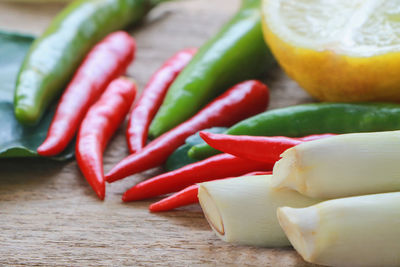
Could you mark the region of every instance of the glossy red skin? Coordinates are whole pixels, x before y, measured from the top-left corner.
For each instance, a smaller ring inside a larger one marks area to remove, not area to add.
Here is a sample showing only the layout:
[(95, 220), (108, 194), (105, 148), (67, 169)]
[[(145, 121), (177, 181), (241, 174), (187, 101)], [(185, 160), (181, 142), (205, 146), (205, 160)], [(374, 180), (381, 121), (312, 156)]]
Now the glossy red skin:
[(76, 147), (76, 160), (81, 171), (93, 189), (102, 201), (105, 196), (105, 183), (103, 169), (103, 152), (109, 140), (121, 124), (128, 113), (136, 95), (136, 84), (131, 80), (124, 78), (120, 78), (111, 82), (99, 100), (90, 108), (81, 124), (77, 138)]
[(84, 60), (60, 99), (57, 109), (49, 129), (47, 137), (43, 144), (36, 151), (43, 156), (53, 156), (58, 154), (63, 151), (75, 135), (87, 111), (94, 102), (99, 98), (111, 81), (125, 73), (135, 54), (136, 46), (134, 39), (127, 33), (122, 31), (118, 31), (110, 34), (93, 48)]
[(248, 117), (255, 115), (266, 109), (269, 99), (269, 91), (267, 86), (258, 81), (250, 80), (236, 85), (210, 103), (190, 119), (181, 124), (154, 140), (140, 151), (127, 157), (117, 164), (106, 176), (107, 182), (113, 182), (139, 172), (144, 171), (157, 166), (163, 164), (171, 153), (177, 148), (185, 142), (186, 138), (192, 135), (202, 129), (218, 126), (229, 126)]
[(240, 158), (227, 154), (220, 154), (201, 161), (190, 164), (173, 171), (159, 175), (136, 185), (124, 193), (122, 199), (124, 202), (140, 200), (178, 191), (196, 183), (204, 182), (229, 177), (233, 177), (256, 171), (271, 171), (275, 162), (269, 163), (252, 161)]
[(206, 132), (200, 132), (200, 135), (203, 140), (212, 147), (223, 152), (243, 158), (251, 160), (255, 160), (265, 162), (274, 162), (280, 159), (280, 155), (286, 150), (301, 143), (333, 136), (333, 134), (328, 134), (314, 135), (298, 138), (293, 138), (281, 136), (274, 136), (270, 137), (258, 136), (232, 135), (218, 134), (214, 134)]
[(126, 133), (127, 142), (130, 153), (134, 153), (141, 150), (145, 146), (147, 138), (149, 125), (160, 107), (167, 92), (169, 87), (175, 79), (190, 61), (198, 50), (195, 48), (189, 48), (179, 52), (165, 62), (163, 66), (156, 72), (153, 75), (144, 89), (141, 97), (133, 109), (130, 116)]
[[(198, 193), (199, 185), (195, 184), (190, 186), (189, 186), (182, 190), (176, 193), (157, 202), (150, 205), (148, 209), (152, 212), (157, 212), (168, 211), (180, 207), (189, 205), (194, 204), (199, 202), (198, 197)], [(268, 172), (253, 172), (242, 175), (243, 176), (268, 175), (272, 174), (272, 170)], [(223, 178), (224, 179), (232, 179), (237, 178), (242, 176)]]
[(151, 212), (157, 212), (168, 211), (179, 207), (186, 206), (192, 204), (198, 203), (198, 190), (199, 186), (196, 184), (189, 186), (182, 190), (172, 195), (152, 204), (148, 207)]

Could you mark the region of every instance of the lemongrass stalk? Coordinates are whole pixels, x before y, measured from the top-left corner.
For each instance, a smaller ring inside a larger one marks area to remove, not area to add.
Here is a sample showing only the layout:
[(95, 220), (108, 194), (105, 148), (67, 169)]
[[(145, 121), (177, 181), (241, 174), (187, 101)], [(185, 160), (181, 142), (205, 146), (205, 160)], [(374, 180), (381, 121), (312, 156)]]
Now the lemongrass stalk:
[(290, 190), (281, 190), (278, 192), (271, 190), (270, 181), (270, 175), (263, 176), (251, 176), (232, 179), (212, 181), (200, 184), (198, 196), (201, 206), (210, 225), (216, 234), (224, 241), (247, 245), (264, 246), (269, 247), (286, 246), (291, 245), (280, 227), (276, 215), (276, 211), (278, 207), (286, 205), (298, 207), (308, 206), (314, 204), (319, 201), (305, 197), (294, 191)]
[(400, 192), (396, 192), (338, 199), (326, 201), (306, 208), (295, 208), (283, 207), (278, 209), (277, 213), (280, 224), (294, 247), (305, 260), (312, 263), (333, 266), (400, 266)]
[(273, 186), (279, 188), (291, 188), (309, 197), (324, 198), (334, 198), (377, 193), (400, 191), (400, 131), (393, 131), (389, 132), (346, 134), (300, 144), (284, 152), (281, 159), (275, 165), (273, 171)]

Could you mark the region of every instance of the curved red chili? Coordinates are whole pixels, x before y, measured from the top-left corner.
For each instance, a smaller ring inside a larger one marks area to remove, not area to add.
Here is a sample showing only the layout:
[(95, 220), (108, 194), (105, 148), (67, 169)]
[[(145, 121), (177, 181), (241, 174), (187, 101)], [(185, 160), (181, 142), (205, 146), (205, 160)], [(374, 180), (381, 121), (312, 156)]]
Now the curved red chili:
[(173, 171), (159, 175), (136, 185), (124, 193), (122, 199), (124, 202), (140, 200), (178, 191), (186, 187), (194, 184), (228, 177), (232, 177), (255, 171), (271, 171), (275, 162), (267, 163), (248, 160), (240, 158), (227, 154), (220, 154), (201, 161), (190, 164)]
[(130, 153), (134, 153), (142, 149), (146, 143), (149, 125), (161, 105), (170, 85), (190, 61), (198, 50), (195, 48), (189, 48), (179, 52), (165, 62), (163, 66), (155, 73), (153, 75), (143, 91), (142, 95), (132, 111), (129, 120), (126, 135), (128, 146)]
[(215, 126), (226, 126), (231, 125), (238, 121), (258, 113), (265, 109), (268, 105), (269, 95), (268, 87), (259, 81), (251, 80), (236, 85), (218, 97), (197, 113), (195, 116), (154, 140), (140, 151), (125, 158), (112, 169), (106, 176), (107, 182), (113, 182), (128, 176), (157, 166), (162, 164), (174, 150), (184, 143), (186, 138), (202, 129), (209, 128)]
[(266, 137), (262, 136), (229, 135), (223, 134), (215, 134), (207, 132), (200, 132), (200, 135), (204, 141), (212, 147), (223, 152), (243, 158), (251, 160), (255, 160), (265, 162), (274, 162), (280, 159), (280, 155), (286, 150), (301, 143), (328, 137), (333, 136), (333, 134), (325, 134), (308, 136), (300, 138), (294, 138), (279, 136)]
[[(184, 189), (161, 200), (150, 205), (148, 209), (152, 212), (157, 212), (168, 211), (179, 207), (186, 206), (192, 204), (198, 203), (198, 191), (199, 185), (195, 184), (190, 186), (189, 186)], [(242, 175), (243, 176), (268, 175), (273, 173), (270, 170), (269, 172), (253, 172)], [(233, 179), (242, 176), (233, 177), (225, 178), (223, 179)]]
[(85, 177), (100, 199), (104, 199), (105, 195), (105, 184), (103, 172), (103, 163), (102, 154), (109, 140), (119, 126), (123, 121), (131, 106), (136, 94), (136, 85), (133, 81), (126, 78), (120, 78), (111, 82), (98, 101), (90, 108), (81, 124), (77, 138), (76, 149), (76, 159), (80, 169)]
[(121, 31), (110, 34), (95, 46), (86, 57), (75, 74), (72, 80), (62, 95), (45, 141), (36, 151), (43, 156), (53, 156), (58, 154), (63, 151), (74, 136), (89, 107), (97, 100), (104, 91), (110, 82), (126, 72), (126, 70), (134, 57), (136, 46), (134, 39), (128, 33)]
[(168, 211), (176, 208), (193, 204), (198, 203), (198, 190), (199, 186), (196, 184), (189, 186), (182, 190), (157, 202), (154, 203), (149, 206), (149, 210), (152, 212), (157, 212)]

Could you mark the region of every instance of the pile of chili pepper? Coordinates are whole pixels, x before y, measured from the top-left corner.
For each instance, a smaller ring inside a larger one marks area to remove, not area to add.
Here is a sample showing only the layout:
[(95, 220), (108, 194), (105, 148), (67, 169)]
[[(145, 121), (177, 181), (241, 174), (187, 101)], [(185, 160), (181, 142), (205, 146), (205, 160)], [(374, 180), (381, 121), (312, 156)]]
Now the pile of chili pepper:
[[(135, 51), (135, 42), (126, 32), (115, 32), (108, 36), (91, 50), (75, 74), (60, 100), (46, 139), (38, 149), (38, 153), (44, 156), (51, 156), (60, 153), (74, 137), (75, 133), (79, 129), (76, 146), (76, 156), (80, 169), (100, 199), (105, 199), (105, 186), (102, 162), (102, 154), (109, 139), (126, 116), (134, 99), (136, 87), (133, 82), (118, 77), (125, 72), (130, 63), (133, 59)], [(266, 109), (269, 101), (269, 92), (267, 87), (259, 81), (251, 80), (237, 84), (210, 103), (190, 119), (161, 136), (145, 146), (148, 128), (152, 120), (171, 84), (192, 58), (197, 49), (188, 49), (179, 52), (166, 62), (153, 76), (143, 91), (141, 98), (132, 110), (126, 134), (128, 146), (133, 154), (116, 166), (106, 177), (109, 182), (125, 177), (136, 172), (142, 171), (162, 164), (175, 149), (184, 143), (185, 139), (200, 130), (214, 126), (229, 126), (241, 120), (254, 115)], [(227, 155), (229, 161), (232, 157), (238, 169), (233, 168), (231, 175), (242, 174), (257, 168), (264, 171), (265, 167), (254, 168), (261, 163), (249, 163), (244, 160)], [(101, 64), (100, 60), (105, 60), (110, 64)], [(226, 177), (225, 173), (214, 178)]]
[(203, 182), (231, 177), (241, 176), (250, 172), (260, 172), (264, 173), (272, 170), (275, 163), (283, 152), (289, 148), (304, 142), (330, 137), (333, 134), (325, 134), (308, 136), (300, 138), (291, 138), (278, 136), (274, 137), (234, 136), (219, 134), (200, 132), (201, 137), (209, 144), (227, 154), (221, 154), (209, 158), (183, 167), (177, 170), (162, 174), (147, 180), (136, 185), (123, 194), (123, 201), (133, 201), (140, 200), (179, 191), (179, 192), (168, 197), (150, 206), (150, 210), (154, 212), (159, 211), (166, 211), (170, 209), (190, 204), (197, 203), (197, 186), (194, 184)]
[[(134, 82), (119, 78), (126, 70), (134, 57), (136, 44), (126, 32), (115, 32), (98, 41), (109, 33), (140, 21), (152, 7), (165, 0), (76, 0), (60, 13), (42, 36), (35, 41), (25, 59), (18, 76), (14, 102), (16, 118), (23, 124), (36, 124), (53, 99), (68, 85), (61, 98), (46, 138), (37, 151), (41, 156), (54, 156), (63, 151), (77, 133), (76, 154), (78, 163), (85, 177), (101, 199), (105, 198), (105, 188), (102, 161), (102, 154), (109, 139), (126, 115), (135, 96), (136, 88)], [(144, 89), (142, 95), (130, 115), (126, 136), (129, 150), (132, 154), (111, 170), (106, 177), (109, 182), (120, 179), (128, 175), (160, 165), (189, 136), (200, 130), (215, 126), (229, 126), (265, 110), (269, 101), (268, 88), (257, 80), (246, 80), (262, 76), (274, 60), (263, 40), (259, 12), (260, 0), (242, 0), (242, 7), (233, 19), (211, 40), (200, 49), (187, 49), (179, 52), (167, 61), (152, 77)], [(146, 146), (147, 134), (158, 137)], [(160, 108), (158, 117), (169, 116), (167, 120), (155, 118)], [(161, 124), (155, 132), (149, 127), (153, 121), (155, 130)], [(215, 96), (219, 96), (207, 105)]]
[(269, 99), (269, 92), (267, 86), (258, 81), (251, 80), (240, 83), (230, 89), (210, 103), (191, 118), (183, 123), (154, 140), (144, 148), (138, 152), (130, 155), (117, 164), (106, 176), (107, 182), (113, 182), (133, 174), (153, 168), (164, 163), (170, 154), (177, 148), (184, 143), (186, 138), (202, 129), (209, 128), (215, 126), (228, 126), (253, 115), (261, 112), (266, 109)]
[[(214, 126), (231, 127), (223, 134), (199, 133), (208, 144), (194, 145), (187, 153), (193, 158), (202, 160), (160, 175), (132, 187), (123, 196), (124, 202), (148, 198), (184, 190), (151, 207), (153, 211), (162, 210), (182, 204), (195, 202), (194, 193), (197, 189), (195, 183), (241, 175), (256, 171), (270, 171), (283, 151), (302, 142), (329, 137), (333, 133), (341, 133), (400, 129), (400, 109), (398, 105), (373, 103), (367, 104), (326, 103), (302, 105), (260, 113), (266, 109), (269, 101), (268, 87), (255, 79), (265, 74), (274, 60), (262, 37), (260, 11), (260, 0), (242, 0), (242, 7), (217, 35), (198, 50), (193, 48), (180, 51), (167, 61), (151, 78), (130, 115), (126, 135), (130, 155), (121, 161), (104, 177), (102, 155), (108, 141), (127, 115), (136, 95), (136, 84), (129, 79), (121, 78), (134, 58), (136, 46), (134, 40), (125, 32), (115, 31), (140, 21), (155, 5), (166, 0), (76, 0), (58, 16), (42, 36), (35, 41), (20, 70), (15, 93), (15, 114), (19, 121), (26, 124), (35, 124), (54, 98), (68, 85), (61, 98), (45, 141), (37, 150), (40, 155), (51, 156), (61, 153), (77, 133), (76, 153), (78, 164), (82, 172), (101, 200), (105, 198), (105, 181), (112, 182), (128, 176), (163, 164), (171, 153), (185, 142), (186, 138), (199, 131)], [(148, 137), (156, 138), (146, 145)]]
[[(105, 186), (102, 162), (102, 154), (109, 139), (126, 116), (134, 99), (136, 88), (135, 84), (128, 79), (116, 78), (124, 73), (134, 56), (135, 48), (135, 42), (129, 35), (123, 32), (117, 32), (111, 34), (93, 48), (78, 69), (69, 85), (62, 96), (45, 141), (38, 149), (38, 153), (45, 156), (56, 155), (64, 149), (79, 129), (76, 147), (76, 155), (78, 164), (82, 172), (100, 199), (105, 199)], [(184, 143), (185, 139), (200, 130), (215, 126), (229, 126), (241, 120), (261, 112), (266, 109), (269, 101), (269, 92), (267, 87), (259, 81), (252, 80), (239, 83), (210, 103), (190, 119), (156, 139), (146, 146), (147, 132), (150, 123), (170, 85), (195, 54), (196, 49), (187, 49), (176, 54), (163, 65), (160, 70), (155, 73), (145, 88), (141, 97), (136, 106), (132, 109), (126, 134), (129, 148), (133, 153), (114, 168), (106, 177), (109, 182), (117, 180), (127, 176), (162, 164), (175, 149)], [(254, 166), (250, 164), (240, 174), (253, 170)], [(109, 64), (100, 64), (100, 60), (106, 59)], [(242, 162), (246, 163), (246, 160), (236, 159)], [(231, 174), (236, 176), (236, 171)]]

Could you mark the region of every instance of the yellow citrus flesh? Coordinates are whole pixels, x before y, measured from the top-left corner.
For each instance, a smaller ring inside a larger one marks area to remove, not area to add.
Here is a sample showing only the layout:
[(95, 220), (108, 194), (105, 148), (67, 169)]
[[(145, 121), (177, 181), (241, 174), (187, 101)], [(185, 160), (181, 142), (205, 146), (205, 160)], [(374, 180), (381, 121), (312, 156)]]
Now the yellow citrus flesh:
[(263, 29), (265, 38), (275, 57), (286, 73), (315, 98), (325, 101), (400, 101), (400, 0), (337, 0), (333, 1), (323, 0), (263, 0)]

